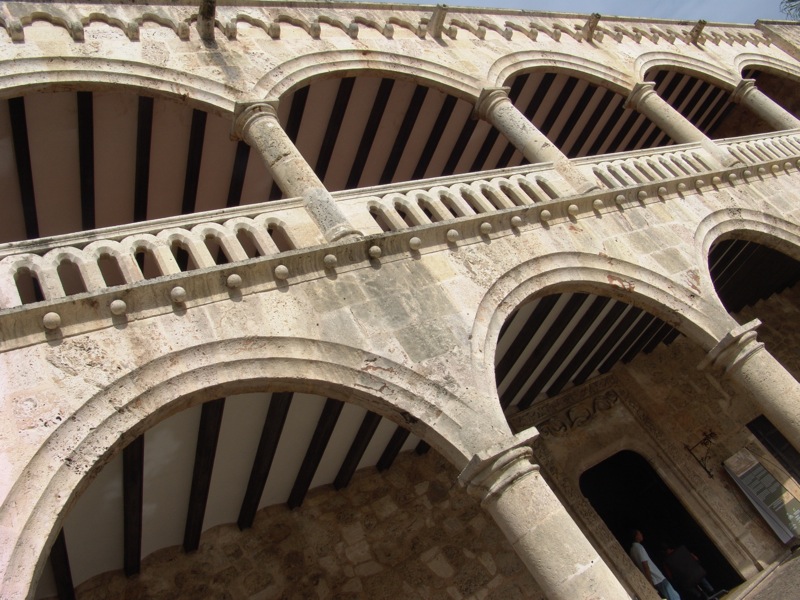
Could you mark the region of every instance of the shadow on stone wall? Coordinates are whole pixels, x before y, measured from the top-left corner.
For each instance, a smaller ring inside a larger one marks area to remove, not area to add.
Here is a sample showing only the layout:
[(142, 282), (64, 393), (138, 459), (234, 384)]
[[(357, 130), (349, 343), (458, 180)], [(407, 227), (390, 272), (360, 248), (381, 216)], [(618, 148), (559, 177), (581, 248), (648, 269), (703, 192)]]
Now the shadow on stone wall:
[(543, 599), (535, 583), (490, 517), (455, 482), (457, 474), (440, 455), (431, 452), (421, 457), (409, 452), (399, 456), (390, 470), (379, 475), (373, 468), (358, 472), (347, 489), (337, 492), (327, 485), (310, 492), (302, 507), (291, 512), (283, 504), (260, 510), (251, 529), (241, 532), (235, 524), (218, 526), (203, 533), (198, 552), (186, 555), (179, 546), (156, 551), (143, 560), (141, 574), (128, 580), (120, 570), (102, 574), (77, 586), (79, 600), (119, 599), (132, 600), (196, 600), (201, 598), (266, 600), (273, 599), (424, 598)]

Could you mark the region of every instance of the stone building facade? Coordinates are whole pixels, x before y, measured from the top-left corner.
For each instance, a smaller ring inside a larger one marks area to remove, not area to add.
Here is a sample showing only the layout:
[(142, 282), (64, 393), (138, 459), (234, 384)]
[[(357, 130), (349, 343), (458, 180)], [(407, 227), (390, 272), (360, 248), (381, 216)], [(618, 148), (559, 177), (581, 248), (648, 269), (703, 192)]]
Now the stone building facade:
[(800, 277), (800, 119), (800, 31), (795, 23), (712, 24), (499, 10), (355, 3), (171, 2), (6, 3), (0, 10), (0, 177), (4, 211), (0, 231), (0, 536), (1, 598), (391, 597), (448, 598), (656, 598), (627, 555), (626, 528), (639, 527), (650, 540), (691, 544), (721, 587), (756, 577), (788, 552), (722, 466), (744, 448), (781, 474), (794, 468), (792, 449), (800, 447), (797, 281)]

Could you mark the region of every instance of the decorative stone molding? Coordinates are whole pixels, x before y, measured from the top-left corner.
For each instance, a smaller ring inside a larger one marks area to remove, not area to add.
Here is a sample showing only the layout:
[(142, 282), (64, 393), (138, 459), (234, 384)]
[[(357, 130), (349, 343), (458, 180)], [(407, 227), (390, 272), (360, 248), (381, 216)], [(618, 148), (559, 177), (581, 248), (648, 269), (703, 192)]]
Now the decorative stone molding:
[(519, 479), (532, 472), (537, 471), (539, 467), (529, 462), (533, 455), (530, 445), (538, 435), (536, 428), (532, 427), (517, 434), (507, 440), (489, 448), (475, 455), (459, 475), (458, 481), (461, 486), (466, 488), (469, 494), (480, 499), (482, 505), (492, 500)]
[(598, 414), (610, 410), (619, 404), (619, 393), (613, 388), (615, 381), (614, 377), (608, 375), (596, 378), (574, 390), (546, 400), (534, 403), (530, 408), (509, 417), (509, 422), (514, 430), (535, 426), (545, 436), (564, 436), (574, 429), (588, 425)]
[(762, 324), (757, 318), (747, 323), (733, 329), (723, 337), (715, 347), (710, 350), (698, 366), (698, 370), (703, 370), (713, 365), (728, 371), (739, 363), (745, 361), (751, 356), (763, 348), (764, 344), (756, 341), (757, 336), (756, 329)]
[[(25, 42), (24, 29), (37, 20), (44, 20), (65, 29), (76, 43), (84, 41), (84, 27), (94, 22), (103, 22), (120, 29), (133, 42), (138, 42), (141, 24), (151, 22), (172, 30), (181, 41), (190, 40), (190, 24), (197, 23), (199, 37), (212, 36), (217, 28), (231, 41), (237, 40), (237, 23), (242, 22), (261, 28), (274, 40), (281, 39), (281, 23), (303, 30), (311, 39), (320, 40), (323, 36), (320, 23), (340, 29), (353, 39), (357, 38), (361, 27), (370, 27), (392, 40), (395, 25), (408, 30), (424, 40), (428, 35), (437, 40), (444, 34), (455, 40), (460, 30), (479, 40), (483, 40), (488, 29), (511, 41), (514, 31), (535, 42), (537, 32), (545, 33), (551, 41), (559, 42), (563, 32), (571, 39), (579, 42), (587, 38), (599, 44), (607, 38), (621, 44), (625, 36), (638, 44), (644, 36), (653, 43), (663, 40), (672, 45), (677, 43), (692, 44), (694, 30), (677, 30), (678, 24), (652, 24), (645, 19), (629, 18), (603, 18), (609, 25), (608, 29), (597, 27), (598, 18), (571, 17), (527, 11), (489, 11), (485, 9), (457, 8), (437, 9), (431, 14), (429, 7), (417, 6), (408, 7), (362, 4), (355, 5), (344, 18), (333, 18), (328, 15), (329, 5), (314, 2), (288, 6), (260, 6), (244, 0), (240, 5), (219, 5), (211, 17), (198, 13), (197, 6), (187, 2), (180, 2), (155, 8), (122, 2), (99, 5), (88, 2), (67, 7), (29, 2), (16, 2), (8, 4), (8, 13), (0, 18), (0, 24), (15, 42)], [(769, 45), (769, 39), (752, 26), (707, 25), (699, 37), (700, 42), (707, 39), (718, 45)], [(603, 35), (610, 30), (614, 35)]]

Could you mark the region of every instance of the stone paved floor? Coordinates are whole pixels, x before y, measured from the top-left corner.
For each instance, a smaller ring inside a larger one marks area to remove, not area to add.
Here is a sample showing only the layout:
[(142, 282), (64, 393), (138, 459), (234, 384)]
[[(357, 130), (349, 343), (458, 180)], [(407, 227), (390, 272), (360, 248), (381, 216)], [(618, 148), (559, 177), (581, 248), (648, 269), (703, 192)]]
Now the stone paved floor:
[(741, 586), (725, 596), (725, 600), (788, 600), (800, 598), (800, 551), (796, 553), (768, 574), (755, 585)]

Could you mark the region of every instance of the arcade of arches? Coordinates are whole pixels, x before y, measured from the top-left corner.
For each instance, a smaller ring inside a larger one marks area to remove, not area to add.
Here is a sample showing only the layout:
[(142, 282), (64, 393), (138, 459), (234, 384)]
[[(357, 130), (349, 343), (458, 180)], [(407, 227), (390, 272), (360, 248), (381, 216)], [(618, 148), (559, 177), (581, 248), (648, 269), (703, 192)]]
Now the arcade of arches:
[(693, 547), (718, 588), (753, 580), (789, 552), (723, 465), (746, 450), (794, 495), (800, 437), (800, 118), (800, 30), (793, 24), (721, 25), (421, 6), (173, 3), (39, 4), (17, 2), (0, 15), (0, 306), (0, 598), (457, 598), (656, 598), (627, 553), (627, 529), (642, 529), (654, 557), (660, 541)]

